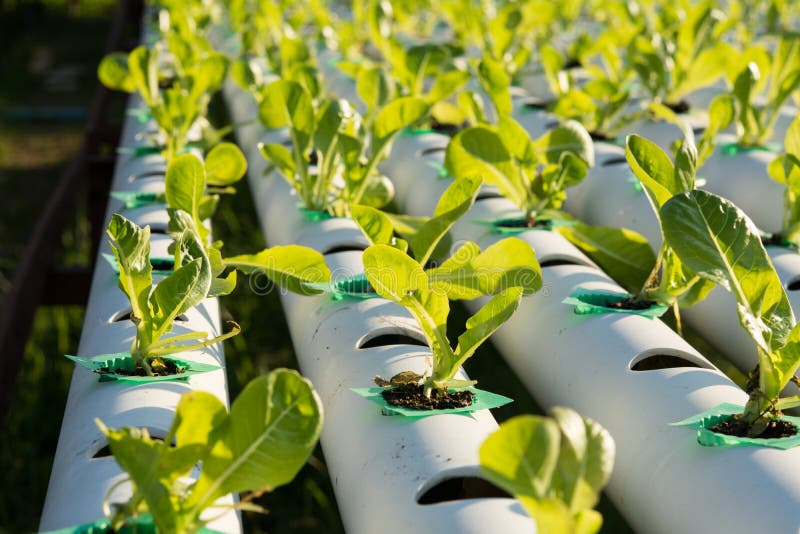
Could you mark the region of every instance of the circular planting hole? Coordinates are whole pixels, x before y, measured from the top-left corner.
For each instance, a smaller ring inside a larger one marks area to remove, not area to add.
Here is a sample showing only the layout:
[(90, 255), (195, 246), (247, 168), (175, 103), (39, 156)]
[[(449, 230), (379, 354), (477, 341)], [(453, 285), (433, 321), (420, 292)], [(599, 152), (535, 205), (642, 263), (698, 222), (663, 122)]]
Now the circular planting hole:
[(428, 344), (424, 337), (421, 333), (402, 327), (391, 327), (387, 328), (382, 328), (368, 333), (359, 340), (356, 345), (356, 349), (365, 349), (390, 346), (405, 345), (428, 347)]
[(134, 181), (139, 180), (153, 178), (163, 178), (166, 173), (166, 168), (157, 168), (159, 169), (154, 169), (142, 172), (134, 176), (133, 179)]
[(566, 256), (550, 256), (542, 259), (539, 263), (540, 267), (543, 268), (572, 265), (575, 266), (587, 266), (586, 263), (578, 259)]
[(627, 164), (627, 159), (623, 156), (614, 156), (603, 161), (601, 165), (604, 167), (616, 165)]
[(422, 157), (443, 152), (446, 150), (446, 146), (439, 146), (435, 147), (429, 147), (419, 151), (418, 156)]
[(323, 255), (335, 254), (344, 252), (357, 251), (362, 251), (366, 250), (367, 246), (362, 243), (351, 242), (353, 243), (338, 244), (332, 246), (324, 251), (323, 250)]
[(791, 291), (795, 291), (800, 290), (800, 276), (795, 276), (794, 278), (790, 279), (786, 286), (787, 290)]
[(697, 357), (688, 353), (673, 349), (654, 349), (643, 352), (632, 359), (629, 368), (633, 371), (652, 371), (673, 368), (691, 368), (712, 369), (707, 364), (697, 359)]
[(421, 505), (427, 505), (471, 499), (502, 498), (513, 498), (510, 494), (491, 483), (481, 478), (473, 476), (457, 476), (445, 478), (424, 490), (417, 498), (417, 503)]
[[(122, 322), (131, 320), (131, 309), (127, 309), (114, 313), (109, 320), (110, 323)], [(188, 317), (184, 314), (179, 314), (175, 319), (176, 322), (188, 322)]]

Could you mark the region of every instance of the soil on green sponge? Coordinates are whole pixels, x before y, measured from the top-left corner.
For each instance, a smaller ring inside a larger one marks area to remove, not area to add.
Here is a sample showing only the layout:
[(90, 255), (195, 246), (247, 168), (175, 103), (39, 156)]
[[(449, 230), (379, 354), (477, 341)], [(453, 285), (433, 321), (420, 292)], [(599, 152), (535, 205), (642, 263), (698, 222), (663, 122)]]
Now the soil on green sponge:
[(642, 310), (650, 308), (653, 304), (653, 302), (640, 299), (635, 296), (619, 301), (620, 300), (609, 300), (603, 305), (608, 308), (631, 310)]
[(665, 102), (664, 105), (672, 111), (678, 114), (684, 114), (690, 112), (690, 105), (686, 100), (681, 100), (674, 103), (669, 102)]
[[(741, 416), (737, 414), (731, 416), (708, 428), (712, 432), (739, 437), (748, 437), (748, 425), (741, 420)], [(770, 419), (764, 432), (756, 437), (764, 439), (792, 437), (798, 433), (798, 427), (791, 422), (779, 419)]]
[[(185, 373), (185, 368), (178, 366), (173, 360), (166, 358), (153, 358), (149, 363), (154, 376), (169, 376)], [(98, 369), (97, 372), (101, 374), (114, 374), (122, 376), (139, 376), (143, 377), (148, 376), (144, 368), (138, 366), (133, 370), (120, 368), (112, 369), (105, 367)]]
[(519, 218), (515, 219), (509, 219), (497, 222), (497, 227), (504, 228), (540, 228), (547, 227), (551, 224), (551, 220), (545, 219), (534, 220), (528, 219)]
[(470, 406), (474, 401), (474, 393), (468, 390), (452, 391), (440, 391), (434, 390), (429, 398), (424, 395), (424, 386), (414, 384), (406, 384), (400, 386), (384, 389), (381, 393), (383, 397), (390, 405), (419, 410), (434, 410), (460, 408)]

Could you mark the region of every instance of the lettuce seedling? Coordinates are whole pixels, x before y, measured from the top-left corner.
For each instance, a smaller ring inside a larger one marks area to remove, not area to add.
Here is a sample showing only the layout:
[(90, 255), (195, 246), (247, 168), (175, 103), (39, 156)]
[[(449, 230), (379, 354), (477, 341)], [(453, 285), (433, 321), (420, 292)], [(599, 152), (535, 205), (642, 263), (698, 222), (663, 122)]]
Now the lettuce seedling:
[[(104, 57), (98, 68), (99, 79), (106, 87), (131, 93), (138, 92), (156, 123), (164, 142), (163, 155), (168, 162), (186, 150), (189, 142), (189, 132), (194, 125), (203, 122), (208, 127), (206, 119), (208, 105), (212, 94), (220, 89), (227, 75), (228, 59), (222, 54), (210, 53), (182, 67), (182, 76), (172, 79), (166, 78), (159, 68), (159, 49), (139, 46), (129, 54), (115, 52)], [(162, 83), (169, 85), (162, 89)]]
[(592, 508), (598, 503), (600, 493), (610, 478), (615, 460), (615, 444), (609, 432), (596, 422), (564, 407), (553, 407), (551, 417), (528, 415), (517, 416), (501, 424), (499, 428), (484, 441), (479, 452), (481, 472), (488, 480), (517, 498), (531, 517), (535, 519), (539, 531), (555, 534), (594, 534), (602, 527), (602, 516)]
[[(373, 209), (354, 210), (356, 220), (374, 244), (364, 252), (363, 261), (366, 278), (379, 295), (405, 307), (418, 323), (429, 345), (432, 355), (432, 373), (424, 379), (424, 392), (429, 398), (433, 391), (444, 391), (450, 388), (467, 387), (475, 383), (453, 380), (459, 368), (496, 329), (512, 316), (522, 297), (538, 290), (541, 286), (541, 272), (532, 247), (518, 238), (505, 238), (482, 251), (475, 243), (467, 242), (439, 266), (429, 269), (424, 268), (439, 243), (455, 222), (473, 203), (481, 181), (475, 178), (466, 178), (453, 183), (443, 195), (432, 217), (420, 225), (409, 241), (413, 258), (407, 254), (404, 247), (386, 243), (391, 239), (392, 224), (388, 217)], [(457, 347), (453, 349), (446, 332), (449, 300), (472, 299), (493, 294), (493, 298), (465, 323), (467, 330), (459, 337)], [(417, 383), (424, 378), (411, 373), (411, 379)]]
[(481, 176), (486, 183), (497, 187), (500, 193), (519, 207), (529, 224), (533, 225), (539, 216), (560, 208), (565, 198), (565, 189), (578, 183), (585, 178), (588, 166), (593, 164), (594, 156), (592, 141), (585, 129), (578, 123), (570, 121), (548, 132), (538, 139), (531, 140), (529, 134), (516, 121), (502, 114), (496, 126), (486, 124), (469, 128), (457, 134), (447, 146), (445, 165), (451, 177)]
[[(258, 145), (262, 154), (283, 175), (296, 191), (304, 207), (310, 210), (341, 215), (346, 204), (365, 204), (380, 207), (391, 201), (392, 190), (387, 180), (377, 172), (377, 165), (387, 155), (391, 142), (403, 129), (413, 125), (427, 115), (429, 107), (424, 100), (412, 97), (402, 97), (387, 104), (377, 113), (367, 136), (363, 130), (359, 114), (344, 100), (322, 100), (315, 102), (306, 88), (299, 83), (289, 80), (280, 80), (270, 84), (265, 90), (260, 108), (260, 119), (267, 128), (287, 128), (292, 143), (290, 149), (281, 144), (272, 143)], [(312, 154), (315, 161), (312, 166)]]
[(660, 207), (660, 216), (665, 241), (684, 265), (702, 279), (724, 287), (736, 297), (739, 322), (756, 344), (758, 355), (758, 366), (750, 374), (746, 390), (750, 398), (738, 419), (750, 437), (757, 437), (763, 433), (771, 419), (780, 415), (782, 410), (800, 406), (800, 395), (781, 398), (780, 393), (792, 379), (800, 363), (800, 326), (796, 325), (793, 312), (782, 284), (761, 241), (760, 233), (750, 219), (732, 203), (705, 191), (691, 190), (675, 195)]
[[(738, 128), (738, 144), (743, 147), (753, 147), (762, 146), (771, 140), (773, 127), (779, 116), (782, 107), (796, 90), (800, 87), (800, 37), (789, 34), (780, 36), (775, 53), (771, 58), (764, 49), (749, 49), (742, 53), (741, 62), (746, 62), (744, 68), (736, 73), (733, 83), (732, 95), (736, 104), (736, 120)], [(763, 99), (760, 104), (756, 102), (759, 96)]]
[[(200, 303), (209, 293), (212, 281), (211, 263), (197, 233), (191, 228), (187, 228), (179, 235), (175, 245), (175, 270), (153, 287), (152, 270), (150, 259), (150, 226), (141, 228), (121, 215), (114, 213), (106, 232), (119, 267), (119, 287), (128, 297), (131, 307), (131, 320), (137, 329), (130, 352), (135, 365), (149, 376), (153, 376), (153, 367), (164, 367), (163, 358), (169, 355), (201, 348), (231, 337), (239, 333), (240, 329), (234, 322), (232, 332), (209, 339), (207, 332), (192, 332), (169, 337), (165, 337), (172, 329), (175, 318)], [(190, 344), (180, 343), (201, 340)]]
[(701, 2), (694, 5), (685, 5), (682, 20), (671, 20), (673, 13), (669, 10), (658, 11), (656, 26), (649, 36), (639, 36), (632, 40), (628, 48), (628, 55), (631, 66), (638, 75), (639, 84), (649, 96), (649, 102), (663, 105), (678, 113), (689, 111), (689, 105), (684, 99), (688, 94), (711, 84), (725, 74), (725, 63), (719, 59), (730, 53), (729, 46), (723, 42), (722, 36), (729, 26), (722, 13), (710, 2)]
[[(200, 391), (186, 393), (179, 400), (171, 427), (163, 440), (153, 439), (145, 428), (108, 429), (99, 419), (94, 420), (108, 439), (112, 455), (128, 477), (120, 483), (130, 482), (133, 493), (126, 503), (110, 503), (112, 528), (119, 528), (130, 518), (149, 512), (158, 531), (164, 534), (187, 534), (200, 531), (213, 517), (200, 518), (207, 511), (226, 512), (225, 507), (214, 504), (219, 498), (232, 493), (250, 492), (232, 507), (239, 510), (265, 511), (252, 501), (262, 494), (290, 482), (305, 463), (316, 444), (322, 425), (322, 405), (310, 382), (293, 370), (278, 369), (251, 381), (232, 404), (230, 414), (219, 399), (212, 394)], [(187, 478), (199, 466), (199, 473), (194, 481)]]
[(782, 228), (779, 234), (771, 236), (770, 242), (780, 244), (789, 243), (795, 246), (800, 246), (800, 118), (795, 118), (788, 129), (784, 141), (784, 152), (771, 162), (768, 168), (768, 172), (773, 179), (785, 186)]

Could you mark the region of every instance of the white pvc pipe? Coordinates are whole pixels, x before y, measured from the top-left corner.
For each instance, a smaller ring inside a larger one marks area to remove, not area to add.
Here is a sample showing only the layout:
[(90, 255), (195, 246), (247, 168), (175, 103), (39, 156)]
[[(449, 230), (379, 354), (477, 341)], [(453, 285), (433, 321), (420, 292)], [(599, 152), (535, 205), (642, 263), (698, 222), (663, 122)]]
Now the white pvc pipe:
[[(617, 444), (617, 464), (607, 491), (635, 529), (648, 532), (749, 532), (756, 527), (771, 532), (791, 532), (800, 522), (800, 480), (790, 474), (800, 467), (800, 450), (783, 451), (747, 448), (710, 450), (698, 445), (692, 432), (667, 425), (725, 402), (744, 404), (747, 395), (662, 322), (628, 314), (575, 315), (572, 308), (560, 302), (577, 287), (622, 291), (607, 276), (593, 267), (586, 257), (556, 233), (534, 230), (517, 236), (532, 244), (540, 261), (568, 259), (578, 264), (543, 268), (543, 289), (524, 300), (515, 316), (492, 337), (504, 357), (543, 406), (567, 405), (596, 420), (610, 431)], [(503, 199), (481, 200), (451, 231), (455, 242), (471, 238), (484, 248), (501, 238), (471, 221), (506, 218), (515, 208)], [(677, 356), (700, 367), (633, 371), (633, 364), (655, 353)], [(431, 179), (426, 190), (418, 179), (414, 202), (436, 196), (441, 183)], [(467, 305), (475, 311), (481, 302), (472, 302)], [(769, 508), (770, 515), (758, 512)]]
[[(104, 517), (102, 502), (109, 489), (125, 477), (112, 456), (93, 458), (108, 442), (93, 422), (96, 417), (112, 429), (126, 426), (147, 427), (155, 437), (164, 437), (172, 421), (176, 405), (182, 394), (194, 390), (208, 391), (228, 405), (222, 346), (215, 345), (204, 350), (178, 355), (194, 361), (219, 365), (221, 369), (192, 376), (189, 380), (139, 384), (120, 382), (98, 383), (99, 376), (77, 365), (74, 370), (45, 503), (40, 523), (40, 530), (52, 530), (91, 522)], [(98, 255), (78, 353), (83, 356), (121, 352), (129, 349), (135, 332), (129, 320), (113, 322), (114, 318), (129, 311), (129, 303), (117, 286), (117, 275), (104, 259)], [(163, 183), (157, 178), (130, 180), (135, 174), (164, 168), (164, 162), (160, 155), (137, 158), (120, 153), (111, 190), (148, 191), (163, 190)], [(178, 334), (193, 331), (206, 331), (212, 337), (221, 333), (217, 299), (208, 299), (184, 314), (186, 321), (176, 321), (173, 333)], [(137, 224), (165, 228), (168, 219), (165, 205), (152, 205), (124, 212)], [(228, 512), (210, 524), (211, 529), (237, 534), (242, 530), (236, 512)], [(134, 142), (137, 133), (149, 127), (128, 116), (123, 127), (122, 144)], [(167, 256), (168, 236), (152, 234), (151, 257)], [(111, 495), (111, 502), (124, 501), (130, 496), (130, 485), (121, 485)], [(121, 202), (110, 198), (106, 219), (123, 206)], [(234, 496), (227, 496), (218, 503), (229, 505), (234, 504)], [(108, 243), (102, 243), (101, 252), (111, 253)], [(138, 97), (131, 97), (129, 107), (136, 104)]]
[[(427, 505), (418, 504), (417, 499), (430, 488), (449, 477), (479, 476), (478, 449), (483, 440), (498, 426), (488, 411), (475, 412), (470, 416), (443, 415), (414, 419), (381, 416), (377, 406), (349, 391), (349, 387), (371, 387), (374, 375), (390, 376), (405, 370), (424, 371), (430, 351), (420, 347), (398, 346), (357, 349), (360, 340), (386, 332), (404, 332), (415, 338), (423, 337), (405, 310), (383, 299), (330, 301), (326, 298), (282, 294), (282, 300), (301, 370), (314, 384), (322, 400), (326, 418), (321, 439), (344, 524), (350, 533), (461, 532), (535, 532), (535, 525), (514, 499), (478, 498)], [(269, 244), (299, 243), (323, 251), (338, 247), (366, 248), (366, 240), (351, 220), (330, 219), (315, 223), (301, 219), (292, 190), (276, 173), (263, 177), (264, 162), (252, 147), (244, 147), (249, 159), (248, 175), (262, 228)], [(326, 256), (336, 278), (362, 272), (360, 250), (350, 250)], [(227, 99), (250, 98), (229, 85)]]

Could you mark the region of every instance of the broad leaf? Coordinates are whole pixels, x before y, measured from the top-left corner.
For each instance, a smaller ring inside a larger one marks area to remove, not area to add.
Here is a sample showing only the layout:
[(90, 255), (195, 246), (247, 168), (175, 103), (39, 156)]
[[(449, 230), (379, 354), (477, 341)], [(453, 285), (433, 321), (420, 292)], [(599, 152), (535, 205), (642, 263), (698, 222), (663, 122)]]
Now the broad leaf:
[(607, 483), (613, 470), (615, 451), (614, 441), (608, 431), (591, 419), (584, 419), (576, 411), (563, 407), (554, 407), (552, 413), (561, 430), (562, 436), (560, 454), (553, 481), (554, 490), (567, 505), (572, 512), (593, 508), (598, 502), (600, 493)]
[(481, 446), (479, 453), (482, 474), (491, 482), (517, 497), (526, 497), (537, 500), (544, 499), (549, 493), (552, 478), (557, 464), (561, 439), (559, 427), (552, 419), (531, 415), (522, 415), (513, 418), (503, 423), (500, 428), (488, 437)]
[(461, 247), (439, 267), (426, 272), (434, 290), (444, 291), (450, 300), (472, 299), (485, 295), (492, 295), (506, 288), (519, 287), (523, 289), (523, 294), (528, 295), (540, 289), (542, 284), (541, 273), (534, 251), (528, 243), (517, 238), (506, 238), (488, 247), (485, 251), (481, 252), (476, 244), (468, 242)]
[(150, 230), (149, 226), (141, 228), (123, 216), (115, 213), (112, 217), (106, 232), (111, 240), (111, 246), (117, 261), (119, 269), (119, 287), (127, 296), (132, 308), (132, 317), (146, 322), (150, 320), (152, 313), (149, 302), (149, 296), (152, 289), (152, 267), (150, 261)]
[(379, 295), (395, 302), (402, 303), (416, 290), (428, 290), (428, 279), (420, 264), (401, 251), (389, 245), (371, 245), (363, 254), (364, 272), (371, 285)]
[[(764, 354), (772, 354), (785, 343), (794, 322), (794, 316), (781, 283), (761, 242), (759, 232), (745, 214), (728, 201), (705, 191), (694, 190), (678, 194), (661, 208), (662, 225), (665, 239), (684, 264), (699, 275), (721, 285), (734, 294), (737, 300), (740, 322)], [(761, 377), (769, 370), (763, 369)]]
[(381, 144), (380, 140), (384, 140), (390, 137), (404, 129), (412, 126), (426, 116), (430, 108), (430, 104), (421, 98), (409, 97), (400, 97), (382, 108), (377, 115), (373, 126), (374, 136)]
[(322, 254), (310, 248), (297, 245), (284, 245), (266, 249), (254, 255), (242, 255), (230, 257), (225, 260), (225, 264), (237, 268), (245, 274), (250, 274), (254, 272), (263, 272), (275, 283), (281, 287), (300, 294), (313, 294), (322, 292), (307, 285), (330, 281), (331, 273)]
[(175, 157), (168, 167), (165, 178), (165, 197), (170, 208), (182, 210), (190, 214), (198, 226), (197, 230), (202, 233), (205, 229), (200, 223), (199, 206), (205, 190), (206, 173), (203, 164), (198, 157), (192, 154), (187, 154)]
[(217, 186), (226, 186), (234, 183), (238, 181), (243, 177), (247, 170), (247, 162), (239, 147), (232, 143), (224, 142), (217, 145), (209, 151), (205, 159), (206, 181), (208, 185)]
[(130, 93), (134, 92), (136, 88), (135, 82), (131, 75), (128, 65), (128, 54), (123, 52), (114, 52), (105, 56), (98, 67), (98, 77), (102, 84), (110, 89)]
[(355, 205), (350, 207), (351, 216), (367, 238), (371, 244), (382, 244), (391, 245), (394, 229), (391, 221), (387, 215), (380, 211), (374, 208), (366, 206)]
[(651, 202), (657, 211), (674, 195), (686, 189), (677, 182), (673, 165), (668, 156), (658, 145), (646, 139), (636, 135), (629, 135), (626, 140), (626, 158), (632, 170), (644, 187)]
[(571, 120), (547, 132), (533, 142), (535, 148), (540, 152), (544, 163), (559, 163), (564, 152), (570, 152), (576, 155), (590, 166), (594, 166), (594, 147), (592, 139), (584, 127), (576, 121)]
[[(157, 284), (153, 292), (151, 299), (153, 310), (153, 326), (156, 334), (155, 339), (170, 331), (175, 318), (200, 303), (208, 294), (211, 284), (211, 270), (207, 259), (204, 255), (186, 263)], [(198, 241), (197, 246), (202, 247)]]
[(309, 381), (301, 377), (296, 371), (281, 369), (255, 379), (248, 384), (233, 403), (228, 420), (218, 431), (218, 439), (204, 461), (201, 475), (192, 491), (187, 504), (200, 511), (224, 494), (249, 491), (272, 490), (291, 481), (304, 464), (316, 444), (322, 424), (322, 406)]
[(425, 222), (410, 239), (409, 244), (418, 262), (425, 266), (435, 250), (437, 245), (459, 218), (465, 214), (473, 204), (477, 195), (481, 182), (479, 178), (473, 177), (468, 177), (455, 180), (445, 191), (437, 204), (432, 218)]

